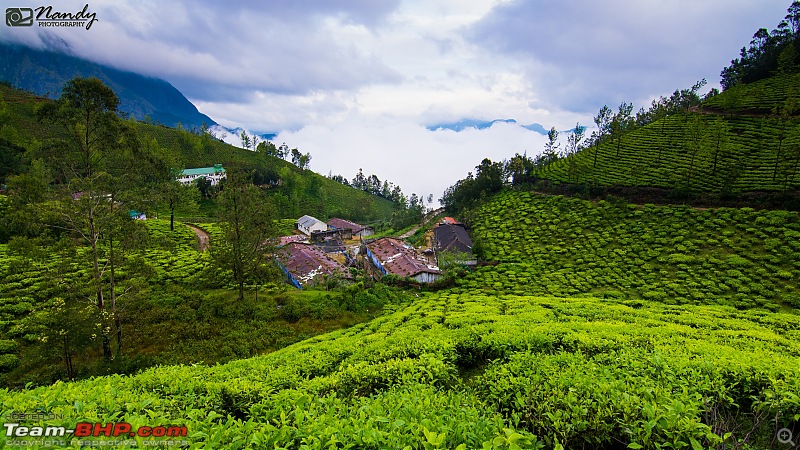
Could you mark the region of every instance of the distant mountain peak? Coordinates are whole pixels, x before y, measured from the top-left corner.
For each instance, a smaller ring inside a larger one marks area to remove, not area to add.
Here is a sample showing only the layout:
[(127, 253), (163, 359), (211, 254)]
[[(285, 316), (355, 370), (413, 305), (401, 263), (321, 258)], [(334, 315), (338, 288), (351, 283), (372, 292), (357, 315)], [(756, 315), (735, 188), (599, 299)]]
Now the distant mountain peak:
[(117, 69), (99, 64), (71, 55), (72, 51), (68, 44), (60, 38), (49, 33), (44, 35), (46, 50), (39, 50), (23, 46), (0, 42), (0, 80), (7, 81), (16, 87), (44, 96), (55, 97), (59, 96), (65, 83), (76, 76), (85, 77), (96, 77), (112, 88), (119, 98), (121, 112), (142, 120), (147, 116), (155, 122), (172, 127), (180, 123), (185, 129), (200, 128), (203, 123), (210, 126), (217, 123), (201, 112), (179, 91), (167, 81)]
[(451, 122), (439, 123), (427, 126), (426, 128), (431, 131), (446, 129), (458, 132), (472, 128), (480, 130), (489, 128), (498, 123), (516, 124), (521, 127), (538, 133), (546, 136), (548, 132), (541, 124), (535, 123), (528, 125), (521, 125), (514, 119), (496, 119), (488, 121), (486, 120), (466, 118), (463, 118), (455, 122)]

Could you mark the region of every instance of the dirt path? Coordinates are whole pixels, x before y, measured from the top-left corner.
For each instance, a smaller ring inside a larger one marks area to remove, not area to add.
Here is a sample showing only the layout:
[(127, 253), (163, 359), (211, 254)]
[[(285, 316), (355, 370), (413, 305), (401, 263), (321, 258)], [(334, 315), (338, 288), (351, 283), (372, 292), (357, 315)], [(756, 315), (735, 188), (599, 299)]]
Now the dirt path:
[(198, 251), (207, 251), (210, 245), (210, 241), (209, 234), (200, 228), (189, 224), (185, 224), (190, 228), (196, 233), (198, 241)]
[(429, 221), (435, 216), (444, 212), (444, 208), (440, 208), (430, 212), (425, 215), (422, 220), (420, 224), (414, 227), (410, 230), (400, 236), (400, 239), (404, 239), (409, 237), (413, 235), (420, 227), (425, 224)]

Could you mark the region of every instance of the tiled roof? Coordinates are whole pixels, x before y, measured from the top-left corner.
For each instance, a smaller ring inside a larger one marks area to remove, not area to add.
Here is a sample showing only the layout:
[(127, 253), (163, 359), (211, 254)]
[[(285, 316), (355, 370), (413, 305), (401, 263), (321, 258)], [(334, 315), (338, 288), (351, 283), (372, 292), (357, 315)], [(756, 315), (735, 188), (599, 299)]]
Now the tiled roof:
[(396, 239), (392, 238), (384, 237), (367, 244), (367, 248), (375, 255), (382, 265), (389, 273), (403, 277), (408, 277), (416, 275), (423, 272), (437, 274), (441, 272), (434, 266), (428, 265), (425, 260), (421, 259), (413, 249), (413, 248)]
[(296, 279), (305, 284), (315, 279), (324, 275), (338, 275), (346, 278), (349, 277), (349, 272), (346, 267), (336, 261), (314, 246), (309, 244), (299, 243), (290, 243), (278, 251), (278, 258), (281, 263), (292, 275)]
[(467, 253), (471, 253), (473, 243), (463, 226), (457, 225), (440, 225), (434, 229), (434, 235), (437, 248), (440, 251), (446, 251)]

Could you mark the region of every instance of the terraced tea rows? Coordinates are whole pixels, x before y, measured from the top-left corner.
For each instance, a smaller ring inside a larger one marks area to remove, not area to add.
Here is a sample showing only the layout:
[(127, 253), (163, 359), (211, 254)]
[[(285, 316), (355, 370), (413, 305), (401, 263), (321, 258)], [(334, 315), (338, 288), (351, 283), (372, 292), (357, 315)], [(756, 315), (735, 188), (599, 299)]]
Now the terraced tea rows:
[[(590, 298), (575, 299), (444, 293), (423, 297), (413, 305), (365, 324), (313, 338), (266, 356), (213, 367), (159, 367), (131, 377), (112, 376), (18, 392), (2, 392), (3, 413), (41, 411), (57, 415), (39, 424), (72, 427), (79, 421), (125, 421), (135, 427), (174, 424), (186, 425), (189, 448), (227, 447), (250, 448), (558, 448), (656, 448), (656, 444), (695, 448), (745, 442), (758, 447), (774, 440), (775, 431), (800, 419), (800, 345), (800, 320), (796, 314), (774, 314), (715, 306), (671, 306), (645, 301), (633, 306)], [(741, 421), (727, 421), (721, 417), (739, 417)], [(744, 417), (763, 418), (750, 423)]]
[(606, 140), (597, 148), (591, 147), (544, 167), (538, 175), (543, 178), (559, 182), (603, 186), (646, 186), (670, 189), (677, 188), (694, 192), (720, 192), (781, 191), (800, 187), (800, 120), (779, 120), (766, 117), (722, 116), (710, 114), (691, 113), (671, 116), (624, 135), (619, 143), (615, 140)]
[(744, 308), (760, 306), (776, 311), (783, 305), (800, 306), (800, 217), (795, 212), (730, 209), (699, 210), (683, 206), (665, 207), (612, 204), (603, 200), (597, 203), (560, 197), (546, 197), (528, 193), (506, 192), (477, 211), (473, 235), (483, 250), (485, 259), (500, 262), (497, 266), (481, 268), (458, 284), (464, 292), (478, 289), (486, 292), (534, 295), (597, 295), (614, 298), (649, 299), (672, 303), (720, 303)]

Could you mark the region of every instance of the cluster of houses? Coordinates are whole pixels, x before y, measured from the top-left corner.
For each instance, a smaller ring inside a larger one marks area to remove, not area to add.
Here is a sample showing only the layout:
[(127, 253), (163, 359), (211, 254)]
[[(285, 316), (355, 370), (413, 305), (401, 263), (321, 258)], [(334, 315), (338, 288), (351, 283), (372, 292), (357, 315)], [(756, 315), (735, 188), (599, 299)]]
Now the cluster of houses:
[[(411, 279), (421, 283), (432, 283), (443, 275), (439, 267), (439, 255), (446, 252), (459, 255), (458, 262), (473, 267), (477, 262), (472, 255), (472, 242), (463, 224), (447, 216), (433, 229), (433, 241), (430, 249), (421, 253), (411, 246), (396, 238), (384, 237), (377, 239), (367, 239), (374, 234), (373, 228), (339, 218), (333, 218), (325, 222), (305, 214), (297, 220), (296, 227), (299, 234), (281, 237), (277, 241), (278, 246), (277, 259), (289, 282), (297, 288), (322, 282), (333, 277), (344, 279), (352, 278), (348, 267), (356, 266), (359, 261), (372, 273), (378, 277), (390, 275)], [(177, 180), (186, 185), (194, 183), (198, 178), (206, 178), (213, 187), (226, 177), (226, 172), (220, 163), (211, 167), (184, 169)]]
[(352, 279), (349, 268), (360, 264), (376, 277), (390, 275), (413, 280), (420, 283), (432, 283), (441, 277), (442, 273), (437, 263), (439, 253), (450, 252), (460, 256), (459, 262), (468, 265), (475, 265), (476, 261), (472, 255), (472, 242), (463, 224), (447, 217), (434, 228), (432, 249), (421, 252), (397, 238), (387, 237), (368, 239), (374, 232), (373, 228), (335, 217), (326, 222), (307, 215), (297, 219), (296, 226), (300, 234), (279, 238), (278, 261), (289, 282), (297, 288), (320, 283), (331, 278)]

